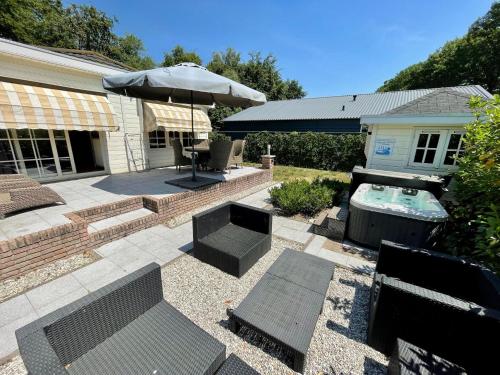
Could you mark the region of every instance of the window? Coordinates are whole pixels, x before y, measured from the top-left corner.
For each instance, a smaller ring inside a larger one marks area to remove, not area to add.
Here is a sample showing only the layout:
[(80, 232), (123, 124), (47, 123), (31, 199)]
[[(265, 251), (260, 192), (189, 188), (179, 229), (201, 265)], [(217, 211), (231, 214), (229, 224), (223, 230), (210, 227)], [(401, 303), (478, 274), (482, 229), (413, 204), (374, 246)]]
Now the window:
[(189, 132), (182, 132), (182, 143), (184, 147), (187, 147), (192, 145), (191, 139), (191, 133)]
[(180, 139), (180, 133), (176, 131), (169, 131), (168, 134), (169, 140), (169, 144), (172, 145), (173, 140), (178, 139)]
[(456, 158), (463, 155), (464, 151), (464, 141), (463, 143), (464, 136), (464, 132), (454, 132), (450, 134), (446, 151), (444, 156), (443, 165), (452, 166), (456, 166), (457, 162)]
[(416, 135), (418, 135), (416, 146), (412, 161), (415, 164), (426, 164), (430, 165), (434, 164), (434, 163), (438, 149), (439, 142), (441, 134), (438, 132), (425, 132), (423, 131)]
[(165, 130), (156, 130), (149, 133), (149, 147), (152, 149), (161, 148), (165, 148), (166, 146)]

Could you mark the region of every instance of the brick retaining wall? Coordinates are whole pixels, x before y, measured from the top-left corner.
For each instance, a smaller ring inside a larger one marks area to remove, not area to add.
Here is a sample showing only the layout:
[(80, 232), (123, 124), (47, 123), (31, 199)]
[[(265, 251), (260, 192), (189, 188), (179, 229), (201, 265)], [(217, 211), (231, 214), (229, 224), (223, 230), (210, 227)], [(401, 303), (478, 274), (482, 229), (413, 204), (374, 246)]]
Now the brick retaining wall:
[[(36, 269), (60, 259), (95, 248), (130, 234), (164, 222), (177, 216), (257, 186), (272, 180), (272, 170), (263, 170), (258, 172), (218, 183), (196, 191), (188, 191), (162, 198), (156, 198), (148, 196), (128, 198), (117, 202), (76, 211), (66, 214), (72, 223), (60, 225), (44, 230), (0, 242), (0, 281), (5, 279), (23, 275)], [(152, 214), (129, 222), (89, 234), (87, 228), (88, 224), (137, 209), (142, 207), (150, 209)]]

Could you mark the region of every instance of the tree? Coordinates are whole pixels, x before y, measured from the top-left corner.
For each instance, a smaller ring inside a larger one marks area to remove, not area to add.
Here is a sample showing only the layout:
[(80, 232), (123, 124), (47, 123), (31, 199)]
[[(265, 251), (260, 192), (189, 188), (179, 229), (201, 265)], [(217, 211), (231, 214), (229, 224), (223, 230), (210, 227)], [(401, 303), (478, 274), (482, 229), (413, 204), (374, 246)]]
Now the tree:
[(144, 70), (154, 68), (155, 64), (149, 56), (143, 56), (144, 50), (143, 42), (139, 38), (132, 34), (125, 34), (125, 36), (116, 38), (114, 43), (111, 47), (109, 56), (114, 59), (139, 70)]
[(73, 30), (75, 49), (95, 51), (105, 55), (109, 55), (115, 36), (112, 31), (116, 19), (108, 17), (104, 12), (98, 10), (93, 6), (71, 4), (66, 10), (69, 20), (69, 27)]
[(72, 4), (65, 8), (60, 0), (1, 0), (0, 5), (0, 36), (6, 38), (24, 43), (35, 45), (75, 49), (92, 50), (131, 66), (140, 69), (150, 68), (155, 65), (151, 58), (143, 55), (144, 49), (142, 41), (134, 35), (128, 34), (122, 37), (114, 34), (112, 30), (117, 20), (108, 16), (103, 12), (92, 6)]
[(475, 120), (466, 126), (464, 155), (457, 160), (459, 168), (455, 176), (456, 180), (455, 195), (457, 204), (447, 207), (450, 217), (446, 233), (443, 240), (445, 247), (454, 254), (472, 258), (488, 266), (500, 274), (500, 96), (496, 95), (490, 101), (475, 97), (471, 101), (471, 107), (474, 111), (476, 116)]
[(187, 62), (191, 62), (196, 64), (201, 65), (202, 63), (200, 56), (193, 51), (185, 51), (183, 47), (177, 44), (170, 52), (165, 53), (164, 60), (161, 65), (166, 67), (175, 65), (180, 63)]
[(500, 42), (500, 2), (495, 2), (485, 16), (480, 18), (472, 24), (465, 36), (448, 42), (442, 47), (430, 55), (427, 60), (410, 66), (400, 72), (393, 78), (385, 82), (378, 90), (382, 92), (400, 90), (471, 84), (480, 84), (493, 93), (500, 92)]
[(60, 0), (2, 0), (0, 3), (0, 37), (33, 45), (45, 45), (49, 46), (73, 48), (73, 36), (68, 25), (68, 16)]
[[(210, 71), (219, 74), (264, 93), (268, 100), (277, 100), (303, 98), (306, 94), (299, 82), (295, 80), (283, 80), (277, 66), (277, 59), (271, 54), (263, 58), (260, 53), (251, 53), (248, 61), (242, 61), (240, 53), (229, 47), (225, 52), (215, 52), (207, 66)], [(239, 108), (222, 106), (217, 106), (209, 110), (209, 114), (212, 124), (216, 129), (220, 129), (223, 124), (223, 119), (242, 110)]]

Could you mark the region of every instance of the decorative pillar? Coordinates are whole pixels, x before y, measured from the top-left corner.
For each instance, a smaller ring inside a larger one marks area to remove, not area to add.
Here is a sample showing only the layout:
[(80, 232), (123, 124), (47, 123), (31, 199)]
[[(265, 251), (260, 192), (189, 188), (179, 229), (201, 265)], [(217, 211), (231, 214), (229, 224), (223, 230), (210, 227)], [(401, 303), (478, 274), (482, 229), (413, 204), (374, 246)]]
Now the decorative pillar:
[(267, 154), (269, 155), (263, 155), (261, 156), (262, 168), (265, 169), (272, 169), (274, 165), (274, 161), (275, 155), (271, 155)]

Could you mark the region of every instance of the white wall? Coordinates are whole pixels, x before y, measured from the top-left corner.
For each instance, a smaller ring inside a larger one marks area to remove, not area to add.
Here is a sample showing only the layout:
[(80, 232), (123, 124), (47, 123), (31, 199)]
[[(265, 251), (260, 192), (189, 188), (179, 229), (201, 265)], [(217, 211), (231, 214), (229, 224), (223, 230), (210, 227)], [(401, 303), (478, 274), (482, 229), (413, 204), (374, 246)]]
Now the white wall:
[(142, 114), (142, 107), (140, 100), (112, 94), (108, 94), (108, 98), (112, 104), (117, 115), (120, 127), (119, 131), (113, 132), (106, 132), (106, 146), (108, 157), (109, 168), (111, 173), (120, 173), (134, 171), (138, 171), (146, 169), (145, 153), (144, 148), (141, 118)]
[[(410, 158), (412, 154), (416, 131), (419, 129), (440, 130), (454, 130), (463, 129), (463, 125), (451, 126), (427, 126), (395, 125), (370, 125), (369, 130), (370, 134), (367, 139), (367, 144), (365, 148), (367, 159), (366, 167), (369, 168), (429, 175), (430, 174), (446, 174), (457, 168), (450, 167), (418, 167), (410, 165)], [(394, 146), (391, 155), (377, 155), (375, 152), (375, 145), (377, 140), (385, 140)], [(438, 153), (442, 152), (446, 142), (442, 141)]]

